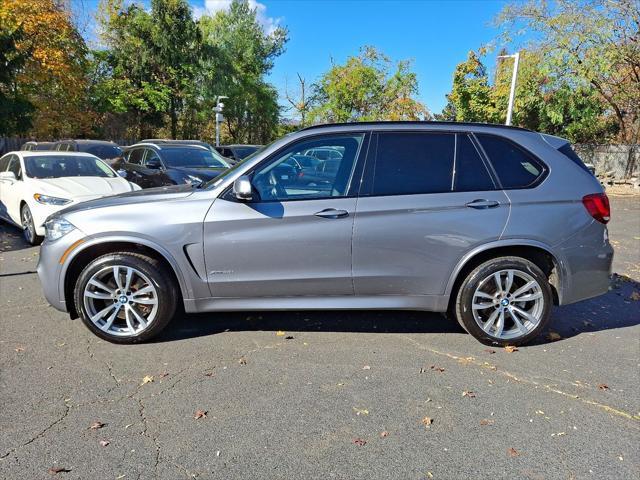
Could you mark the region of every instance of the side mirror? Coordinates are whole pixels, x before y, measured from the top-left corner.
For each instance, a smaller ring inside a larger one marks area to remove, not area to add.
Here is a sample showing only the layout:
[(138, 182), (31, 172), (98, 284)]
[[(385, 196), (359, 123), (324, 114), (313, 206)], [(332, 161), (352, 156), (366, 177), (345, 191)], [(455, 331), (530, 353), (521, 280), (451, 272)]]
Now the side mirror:
[(159, 159), (157, 158), (153, 158), (146, 161), (146, 167), (150, 169), (160, 169), (161, 167), (161, 163)]
[(248, 201), (252, 200), (252, 187), (251, 182), (248, 176), (241, 176), (235, 180), (233, 186), (233, 193), (236, 198), (241, 201)]
[(118, 169), (120, 170), (117, 170), (117, 174), (121, 177), (126, 178), (127, 173), (126, 170), (122, 169)]
[(11, 180), (15, 181), (16, 179), (15, 173), (10, 171), (6, 171), (4, 172), (0, 172), (0, 179), (4, 179)]

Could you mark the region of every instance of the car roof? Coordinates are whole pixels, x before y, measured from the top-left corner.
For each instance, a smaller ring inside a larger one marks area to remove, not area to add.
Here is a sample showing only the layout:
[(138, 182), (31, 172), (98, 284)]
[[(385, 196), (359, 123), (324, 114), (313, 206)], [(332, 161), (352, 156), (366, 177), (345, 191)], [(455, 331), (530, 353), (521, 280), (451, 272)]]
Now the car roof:
[(19, 154), (24, 157), (41, 156), (61, 156), (80, 157), (99, 158), (94, 155), (89, 153), (83, 152), (70, 152), (52, 151), (48, 151), (44, 150), (42, 151), (20, 151), (8, 152), (10, 153)]
[(382, 130), (397, 127), (421, 129), (429, 128), (440, 129), (451, 127), (463, 127), (471, 129), (502, 129), (532, 132), (531, 130), (525, 128), (514, 126), (499, 124), (472, 122), (434, 121), (377, 121), (373, 122), (357, 122), (335, 123), (322, 124), (310, 126), (299, 130), (301, 132), (312, 130), (323, 129), (362, 130), (364, 128), (372, 130)]
[(53, 143), (57, 143), (74, 142), (80, 144), (96, 144), (109, 145), (118, 146), (118, 144), (114, 142), (105, 140), (83, 139), (64, 139)]
[(238, 147), (253, 147), (257, 148), (262, 147), (262, 145), (248, 144), (229, 144), (227, 145), (222, 145), (219, 147), (225, 147), (229, 148)]
[(135, 147), (151, 147), (160, 150), (172, 149), (185, 148), (189, 148), (202, 149), (208, 151), (210, 150), (202, 145), (187, 143), (186, 144), (180, 143), (162, 143), (141, 142), (123, 148), (127, 150), (131, 149)]

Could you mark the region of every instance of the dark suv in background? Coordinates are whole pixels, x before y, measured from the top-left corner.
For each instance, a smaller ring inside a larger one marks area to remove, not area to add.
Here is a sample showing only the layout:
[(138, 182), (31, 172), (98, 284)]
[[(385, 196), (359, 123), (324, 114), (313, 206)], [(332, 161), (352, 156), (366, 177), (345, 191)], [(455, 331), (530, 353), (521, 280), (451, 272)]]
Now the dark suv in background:
[(78, 139), (68, 139), (56, 142), (50, 150), (61, 151), (82, 152), (94, 155), (112, 165), (122, 156), (122, 150), (119, 145), (110, 141)]
[(112, 166), (129, 181), (138, 185), (143, 188), (149, 188), (169, 185), (190, 184), (200, 184), (214, 178), (230, 166), (225, 160), (215, 156), (209, 149), (203, 146), (190, 144), (178, 144), (171, 142), (162, 143), (139, 143), (126, 148), (122, 159)]
[(54, 150), (55, 142), (48, 142), (28, 141), (22, 145), (21, 150), (24, 151), (45, 151)]
[(231, 164), (236, 164), (250, 155), (251, 155), (263, 147), (260, 145), (233, 144), (235, 145), (226, 145), (214, 147), (221, 155), (231, 160)]

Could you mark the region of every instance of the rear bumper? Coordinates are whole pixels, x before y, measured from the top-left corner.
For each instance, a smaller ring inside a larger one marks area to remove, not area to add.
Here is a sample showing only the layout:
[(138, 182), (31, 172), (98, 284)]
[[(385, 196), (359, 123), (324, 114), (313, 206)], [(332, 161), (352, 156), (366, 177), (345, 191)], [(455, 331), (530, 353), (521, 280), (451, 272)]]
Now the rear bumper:
[(613, 248), (609, 242), (607, 227), (598, 222), (594, 221), (591, 225), (561, 244), (558, 249), (563, 259), (565, 274), (565, 279), (560, 300), (561, 305), (569, 304), (601, 295), (609, 290), (612, 264), (614, 252)]

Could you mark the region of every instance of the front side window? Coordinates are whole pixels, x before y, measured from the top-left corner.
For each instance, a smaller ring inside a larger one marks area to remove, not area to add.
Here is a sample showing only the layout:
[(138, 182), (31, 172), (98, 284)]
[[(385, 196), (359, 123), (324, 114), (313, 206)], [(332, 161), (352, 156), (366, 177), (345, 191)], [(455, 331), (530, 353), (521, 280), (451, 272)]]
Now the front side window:
[(101, 160), (97, 158), (88, 157), (57, 155), (49, 155), (45, 156), (32, 156), (25, 158), (25, 162), (26, 176), (38, 179), (87, 176), (88, 177), (105, 177), (112, 178), (116, 176), (111, 169)]
[(22, 178), (22, 170), (19, 158), (15, 155), (13, 155), (10, 160), (8, 166), (7, 171), (12, 172), (13, 172), (16, 178), (16, 179), (21, 180)]
[(508, 140), (492, 135), (480, 134), (476, 134), (492, 165), (504, 189), (518, 189), (530, 187), (538, 181), (545, 173), (545, 166), (529, 154)]
[(144, 162), (146, 164), (151, 160), (155, 160), (159, 162), (161, 162), (159, 155), (154, 150), (150, 149), (146, 149), (146, 154)]
[(448, 192), (452, 191), (452, 175), (454, 163), (455, 141), (455, 134), (445, 133), (436, 133), (392, 132), (379, 135), (373, 182), (372, 195), (398, 195), (421, 194)]
[[(351, 135), (330, 136), (312, 139), (300, 142), (288, 148), (265, 166), (261, 166), (254, 174), (252, 180), (253, 185), (262, 201), (281, 201), (301, 199), (316, 199), (346, 196), (363, 140), (364, 134), (359, 133)], [(305, 167), (296, 160), (304, 155), (311, 148), (342, 148), (343, 154), (340, 159), (320, 161), (316, 163), (309, 163), (310, 167)]]
[(128, 156), (128, 163), (134, 164), (137, 165), (141, 165), (144, 151), (144, 149), (139, 148), (131, 151)]
[(7, 169), (10, 159), (14, 156), (12, 155), (7, 155), (1, 158), (0, 159), (0, 172), (4, 172), (8, 170)]

